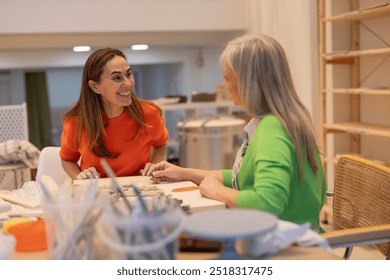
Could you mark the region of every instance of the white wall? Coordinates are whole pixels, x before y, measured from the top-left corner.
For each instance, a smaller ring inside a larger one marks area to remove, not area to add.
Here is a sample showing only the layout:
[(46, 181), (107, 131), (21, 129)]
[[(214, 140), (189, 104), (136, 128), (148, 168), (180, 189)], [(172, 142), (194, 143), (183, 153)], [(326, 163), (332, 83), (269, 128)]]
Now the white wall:
[(216, 46), (205, 48), (204, 47), (202, 51), (203, 55), (203, 66), (196, 65), (199, 70), (201, 74), (201, 84), (197, 87), (193, 86), (194, 89), (198, 91), (215, 92), (216, 90), (216, 85), (223, 83), (223, 70), (220, 64), (219, 60), (219, 56), (223, 49), (223, 45), (218, 45), (220, 46)]
[(10, 92), (11, 90), (10, 74), (9, 71), (4, 71), (6, 72), (0, 73), (0, 105), (4, 105), (11, 104), (10, 96), (8, 94), (4, 94)]
[(255, 33), (263, 33), (271, 36), (280, 42), (285, 51), (289, 61), (292, 74), (298, 94), (305, 105), (311, 113), (313, 118), (316, 123), (318, 122), (318, 77), (317, 26), (317, 8), (316, 1), (310, 0), (300, 0), (296, 1), (286, 0), (250, 0), (249, 12), (251, 19), (250, 32)]
[(15, 33), (35, 33), (88, 32), (115, 32), (134, 31), (138, 32), (153, 31), (167, 31), (220, 30), (245, 29), (244, 13), (246, 0), (141, 0), (38, 0), (14, 0), (12, 1), (1, 1), (0, 18), (0, 33), (8, 34)]
[(49, 97), (49, 103), (51, 108), (55, 108), (68, 107), (77, 101), (80, 93), (81, 84), (82, 76), (82, 68), (54, 68), (46, 70), (47, 85)]
[(25, 90), (24, 77), (24, 72), (20, 70), (0, 70), (0, 105), (21, 104), (25, 99), (24, 94)]

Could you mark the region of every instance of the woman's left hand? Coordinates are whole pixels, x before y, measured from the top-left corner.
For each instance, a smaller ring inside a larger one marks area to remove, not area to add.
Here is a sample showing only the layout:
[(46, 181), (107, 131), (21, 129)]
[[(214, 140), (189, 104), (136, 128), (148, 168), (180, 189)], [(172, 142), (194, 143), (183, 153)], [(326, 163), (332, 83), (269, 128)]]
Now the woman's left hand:
[(226, 188), (220, 180), (213, 176), (206, 176), (202, 181), (199, 186), (200, 190), (200, 193), (204, 196), (208, 198), (217, 200), (221, 200), (220, 195), (221, 197), (221, 194), (224, 190)]

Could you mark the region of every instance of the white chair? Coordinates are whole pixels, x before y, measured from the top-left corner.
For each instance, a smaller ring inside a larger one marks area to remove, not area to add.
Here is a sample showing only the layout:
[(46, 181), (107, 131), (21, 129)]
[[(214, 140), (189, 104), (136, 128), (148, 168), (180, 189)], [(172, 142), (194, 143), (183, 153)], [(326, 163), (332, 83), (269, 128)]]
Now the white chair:
[[(15, 139), (29, 141), (28, 128), (27, 107), (25, 102), (21, 104), (15, 105), (0, 106), (0, 143)], [(23, 182), (31, 180), (31, 173), (29, 168), (22, 162), (9, 162), (0, 160), (0, 189), (12, 189), (8, 186), (14, 185), (14, 189), (22, 186)]]
[(71, 179), (68, 175), (64, 170), (61, 163), (61, 159), (59, 155), (60, 147), (49, 146), (42, 149), (40, 154), (37, 171), (36, 177), (36, 181), (40, 184), (42, 184), (41, 177), (44, 175), (48, 175), (54, 180), (56, 184), (61, 186), (65, 181)]

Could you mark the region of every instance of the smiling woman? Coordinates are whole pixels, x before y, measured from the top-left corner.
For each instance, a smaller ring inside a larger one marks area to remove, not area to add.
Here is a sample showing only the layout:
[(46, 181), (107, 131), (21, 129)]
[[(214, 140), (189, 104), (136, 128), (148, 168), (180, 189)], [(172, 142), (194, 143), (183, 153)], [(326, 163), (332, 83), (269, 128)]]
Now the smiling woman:
[(78, 100), (69, 111), (65, 114), (61, 139), (61, 148), (60, 153), (63, 167), (70, 177), (74, 179), (82, 179), (106, 177), (104, 170), (100, 165), (100, 159), (105, 158), (117, 176), (125, 176), (138, 175), (140, 171), (149, 162), (156, 163), (164, 158), (168, 136), (161, 110), (157, 105), (137, 97), (134, 91), (135, 81), (129, 64), (124, 54), (119, 50), (111, 48), (95, 50), (86, 61), (83, 72), (81, 92)]

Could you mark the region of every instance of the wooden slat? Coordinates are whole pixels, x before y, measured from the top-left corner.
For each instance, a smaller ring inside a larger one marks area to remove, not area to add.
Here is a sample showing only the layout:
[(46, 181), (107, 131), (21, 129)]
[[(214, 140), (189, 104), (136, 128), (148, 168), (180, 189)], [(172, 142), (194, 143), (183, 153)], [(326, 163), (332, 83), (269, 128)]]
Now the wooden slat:
[[(318, 12), (319, 20), (318, 19), (319, 34), (319, 91), (320, 115), (319, 113), (320, 129), (321, 129), (320, 141), (319, 145), (322, 153), (327, 155), (327, 151), (326, 130), (324, 129), (324, 125), (326, 122), (327, 117), (326, 110), (326, 97), (323, 91), (326, 85), (326, 63), (327, 63), (326, 59), (323, 55), (325, 52), (326, 47), (325, 40), (326, 42), (325, 26), (325, 22), (322, 20), (325, 16), (325, 0), (318, 0)], [(324, 166), (325, 172), (326, 174), (326, 166)]]
[(353, 11), (333, 16), (324, 18), (325, 21), (346, 21), (344, 20), (357, 21), (364, 20), (372, 18), (376, 18), (388, 15), (390, 15), (390, 5), (389, 3), (385, 3), (385, 4), (377, 6), (367, 8)]
[[(360, 59), (359, 55), (354, 57), (354, 62), (351, 66), (350, 87), (360, 87)], [(351, 22), (351, 41), (350, 50), (354, 52), (359, 51), (360, 34), (359, 25), (358, 21)], [(356, 95), (350, 95), (351, 102), (351, 110), (350, 112), (351, 116), (350, 120), (353, 122), (360, 122), (360, 96)], [(360, 134), (351, 134), (351, 149), (353, 153), (360, 153), (360, 149), (361, 143)], [(351, 6), (352, 10), (359, 10), (359, 0), (351, 0)]]
[(346, 58), (362, 56), (377, 55), (390, 54), (390, 48), (381, 48), (379, 49), (370, 49), (364, 50), (344, 51), (340, 51), (329, 53), (324, 54), (325, 58), (330, 61), (329, 62), (330, 64), (333, 60), (340, 59), (346, 59)]
[(325, 124), (324, 126), (328, 132), (329, 133), (345, 132), (350, 133), (364, 135), (369, 135), (386, 137), (390, 137), (390, 127), (360, 123), (347, 122), (345, 123), (339, 123)]
[(328, 93), (339, 94), (349, 94), (368, 95), (390, 95), (390, 89), (383, 89), (363, 88), (334, 88), (332, 89), (324, 89), (324, 92)]

